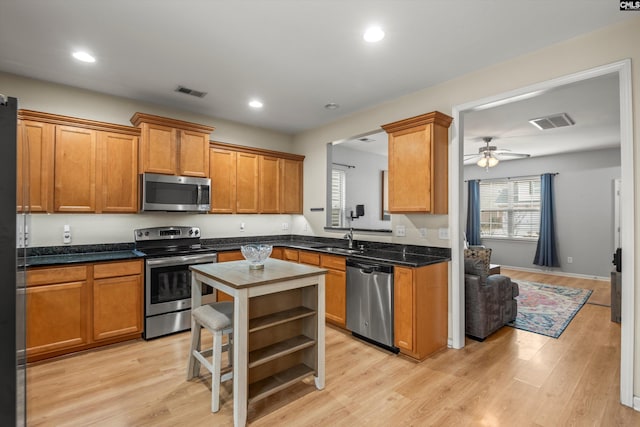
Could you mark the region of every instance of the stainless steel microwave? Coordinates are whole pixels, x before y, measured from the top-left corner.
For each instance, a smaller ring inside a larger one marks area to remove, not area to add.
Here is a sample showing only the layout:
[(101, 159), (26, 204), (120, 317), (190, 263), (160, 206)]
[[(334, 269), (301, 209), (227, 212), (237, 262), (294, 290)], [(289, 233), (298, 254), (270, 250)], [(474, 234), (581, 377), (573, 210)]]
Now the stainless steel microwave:
[(204, 213), (209, 211), (211, 206), (211, 180), (207, 178), (165, 175), (149, 173), (145, 173), (141, 175), (141, 203), (140, 207), (141, 211), (163, 211), (186, 212), (197, 212)]

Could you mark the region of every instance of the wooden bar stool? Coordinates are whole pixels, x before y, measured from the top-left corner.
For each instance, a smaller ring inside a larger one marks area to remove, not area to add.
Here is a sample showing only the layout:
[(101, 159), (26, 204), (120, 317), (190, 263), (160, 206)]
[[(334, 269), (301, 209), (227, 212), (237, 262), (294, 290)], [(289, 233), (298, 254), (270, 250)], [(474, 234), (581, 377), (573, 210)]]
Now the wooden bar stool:
[[(218, 302), (204, 305), (192, 310), (191, 337), (191, 343), (187, 373), (187, 381), (199, 375), (200, 363), (212, 374), (211, 383), (212, 390), (211, 403), (212, 412), (219, 412), (219, 394), (221, 382), (229, 380), (233, 377), (232, 365), (233, 353), (232, 343), (233, 321), (233, 302)], [(213, 344), (212, 348), (201, 350), (201, 327), (208, 329), (213, 334)], [(227, 351), (228, 359), (228, 365), (221, 369), (221, 359), (223, 350)], [(227, 345), (222, 343), (223, 335), (227, 335)], [(206, 359), (207, 355), (212, 357), (211, 363)]]

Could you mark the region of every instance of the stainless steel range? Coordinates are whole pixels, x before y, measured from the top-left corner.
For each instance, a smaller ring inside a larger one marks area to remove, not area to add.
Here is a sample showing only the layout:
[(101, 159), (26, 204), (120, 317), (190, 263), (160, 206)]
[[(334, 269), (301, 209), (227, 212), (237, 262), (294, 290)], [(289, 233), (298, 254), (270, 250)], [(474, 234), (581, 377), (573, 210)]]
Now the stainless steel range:
[[(202, 245), (200, 239), (200, 229), (196, 227), (169, 226), (133, 230), (136, 249), (145, 254), (145, 324), (143, 338), (148, 339), (190, 329), (191, 299), (191, 276), (189, 265), (204, 264), (218, 261), (215, 250)], [(203, 290), (203, 303), (215, 302), (215, 296), (212, 288), (205, 286)]]

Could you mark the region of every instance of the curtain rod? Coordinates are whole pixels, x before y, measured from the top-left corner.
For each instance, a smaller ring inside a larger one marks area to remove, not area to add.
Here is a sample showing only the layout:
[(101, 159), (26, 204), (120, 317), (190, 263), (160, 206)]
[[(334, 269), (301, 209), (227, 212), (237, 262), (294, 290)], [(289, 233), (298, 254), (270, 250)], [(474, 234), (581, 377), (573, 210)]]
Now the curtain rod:
[(349, 168), (354, 168), (357, 166), (341, 163), (334, 163), (336, 162), (332, 163), (334, 165), (341, 166)]
[[(526, 178), (537, 177), (544, 174), (539, 174), (541, 175), (530, 175), (524, 176), (508, 177), (504, 177), (486, 178), (483, 180), (496, 180), (505, 179), (509, 180), (514, 179), (519, 179)], [(551, 175), (559, 175), (559, 172), (555, 172), (553, 173), (548, 173)], [(477, 179), (478, 182), (482, 181), (482, 179)], [(464, 182), (468, 182), (470, 180), (464, 180)]]

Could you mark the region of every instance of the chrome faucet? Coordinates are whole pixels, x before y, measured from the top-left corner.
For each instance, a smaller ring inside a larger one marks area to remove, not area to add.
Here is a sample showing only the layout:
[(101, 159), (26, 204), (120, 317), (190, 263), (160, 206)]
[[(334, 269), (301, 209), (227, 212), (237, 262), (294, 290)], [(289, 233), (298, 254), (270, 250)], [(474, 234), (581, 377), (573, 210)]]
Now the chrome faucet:
[(349, 240), (348, 248), (351, 249), (353, 248), (353, 229), (351, 228), (350, 227), (349, 231), (342, 237)]

